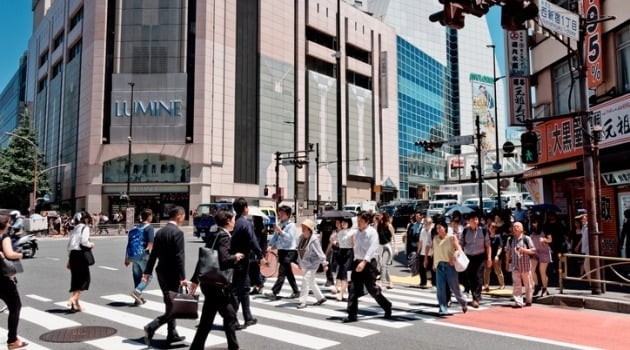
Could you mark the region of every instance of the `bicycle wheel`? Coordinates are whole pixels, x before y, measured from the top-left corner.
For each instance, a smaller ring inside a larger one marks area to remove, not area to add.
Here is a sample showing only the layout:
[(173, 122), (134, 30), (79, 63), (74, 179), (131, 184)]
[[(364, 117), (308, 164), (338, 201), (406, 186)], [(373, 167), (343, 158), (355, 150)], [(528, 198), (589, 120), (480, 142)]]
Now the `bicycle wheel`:
[(267, 264), (261, 264), (260, 267), (260, 271), (263, 276), (267, 278), (273, 276), (277, 273), (278, 269), (278, 257), (276, 253), (271, 251), (270, 251), (266, 253), (265, 258), (267, 262)]

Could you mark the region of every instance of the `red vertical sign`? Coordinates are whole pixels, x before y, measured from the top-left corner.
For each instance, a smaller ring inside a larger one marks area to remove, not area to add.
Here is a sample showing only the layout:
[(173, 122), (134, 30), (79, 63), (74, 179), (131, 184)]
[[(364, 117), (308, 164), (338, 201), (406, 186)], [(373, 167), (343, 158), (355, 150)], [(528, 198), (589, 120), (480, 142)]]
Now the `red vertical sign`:
[[(600, 23), (592, 23), (586, 25), (585, 47), (588, 88), (593, 89), (603, 83), (603, 50), (602, 29)], [(587, 21), (595, 21), (599, 19), (601, 10), (600, 0), (583, 0), (583, 15)]]

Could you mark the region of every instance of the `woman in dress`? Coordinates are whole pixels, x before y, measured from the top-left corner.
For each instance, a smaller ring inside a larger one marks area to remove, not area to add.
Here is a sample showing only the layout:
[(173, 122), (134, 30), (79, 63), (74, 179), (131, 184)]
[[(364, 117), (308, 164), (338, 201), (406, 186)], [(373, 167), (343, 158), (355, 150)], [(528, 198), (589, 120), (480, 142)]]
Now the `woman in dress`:
[[(533, 295), (536, 296), (542, 289), (541, 296), (550, 295), (547, 289), (548, 285), (548, 277), (547, 272), (548, 264), (552, 261), (550, 244), (552, 243), (552, 235), (542, 231), (542, 227), (539, 217), (534, 217), (531, 222), (531, 228), (530, 237), (536, 250), (535, 254), (531, 256), (531, 265), (532, 277), (535, 285)], [(539, 273), (540, 279), (538, 276)]]
[[(21, 307), (21, 302), (17, 287), (17, 282), (15, 275), (7, 276), (2, 275), (0, 278), (0, 297), (4, 302), (9, 310), (8, 323), (8, 328), (7, 345), (8, 349), (17, 349), (24, 348), (29, 344), (17, 338), (17, 332)], [(10, 216), (6, 215), (0, 215), (0, 230), (1, 256), (9, 260), (17, 260), (22, 258), (22, 253), (18, 253), (13, 251), (11, 239), (7, 233), (10, 223)]]
[(85, 257), (84, 250), (94, 248), (95, 244), (89, 240), (93, 221), (92, 216), (86, 212), (81, 212), (79, 217), (75, 215), (77, 221), (76, 225), (70, 234), (67, 248), (69, 253), (69, 259), (66, 267), (71, 271), (71, 285), (69, 290), (72, 295), (68, 302), (71, 312), (79, 312), (83, 310), (79, 303), (79, 299), (81, 292), (89, 289), (91, 279), (89, 265)]
[(449, 289), (453, 293), (460, 304), (463, 312), (467, 312), (466, 300), (460, 290), (457, 272), (454, 267), (455, 263), (455, 254), (463, 254), (457, 238), (455, 235), (447, 233), (448, 225), (444, 220), (436, 220), (435, 227), (437, 234), (434, 236), (432, 244), (433, 250), (433, 268), (436, 272), (437, 286), (437, 297), (439, 305), (439, 314), (443, 316), (449, 315), (448, 308), (448, 302), (450, 298), (447, 299)]
[(343, 219), (341, 224), (343, 228), (336, 234), (334, 243), (337, 248), (334, 258), (337, 266), (336, 285), (337, 292), (336, 297), (337, 301), (342, 301), (348, 288), (348, 272), (353, 260), (353, 237), (356, 230), (352, 230), (352, 219)]

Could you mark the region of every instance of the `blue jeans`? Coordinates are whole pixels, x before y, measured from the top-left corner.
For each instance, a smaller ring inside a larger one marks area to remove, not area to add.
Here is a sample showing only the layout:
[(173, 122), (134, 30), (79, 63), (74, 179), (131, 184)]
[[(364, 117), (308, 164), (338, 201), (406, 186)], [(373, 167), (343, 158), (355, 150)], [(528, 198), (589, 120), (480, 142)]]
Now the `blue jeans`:
[(145, 282), (142, 280), (142, 276), (146, 267), (148, 261), (149, 255), (147, 254), (144, 254), (129, 258), (132, 263), (132, 270), (135, 290), (141, 293), (148, 285), (151, 281), (151, 276), (149, 276), (149, 280)]
[(437, 294), (439, 306), (439, 313), (448, 313), (447, 298), (448, 290), (450, 289), (462, 307), (466, 305), (466, 300), (462, 294), (459, 287), (458, 274), (454, 267), (447, 262), (441, 261), (438, 265), (436, 270), (437, 288)]

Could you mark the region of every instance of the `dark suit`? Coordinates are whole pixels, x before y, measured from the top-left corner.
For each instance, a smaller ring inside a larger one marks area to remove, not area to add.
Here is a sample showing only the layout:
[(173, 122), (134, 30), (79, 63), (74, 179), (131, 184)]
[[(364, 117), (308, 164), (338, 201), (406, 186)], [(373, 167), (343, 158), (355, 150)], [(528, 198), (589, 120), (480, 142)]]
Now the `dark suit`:
[[(235, 332), (237, 323), (236, 312), (231, 303), (232, 296), (231, 289), (222, 289), (211, 285), (201, 284), (201, 289), (205, 297), (205, 299), (199, 324), (190, 348), (192, 350), (204, 349), (207, 337), (212, 328), (214, 319), (218, 311), (223, 319), (223, 326), (226, 336), (228, 344), (228, 349), (232, 350), (239, 348)], [(211, 249), (217, 233), (219, 236), (214, 248), (218, 251), (219, 261), (221, 269), (233, 268), (236, 260), (235, 255), (229, 254), (230, 236), (228, 232), (221, 228), (218, 233), (211, 232), (206, 242), (206, 247)], [(190, 282), (199, 283), (199, 266), (197, 266)]]
[(147, 325), (148, 328), (154, 331), (165, 323), (168, 323), (168, 331), (167, 340), (177, 336), (175, 319), (170, 317), (172, 305), (168, 295), (170, 291), (178, 291), (180, 285), (180, 281), (185, 280), (185, 261), (184, 234), (178, 226), (172, 222), (170, 222), (156, 233), (153, 246), (144, 274), (151, 275), (157, 259), (158, 261), (156, 271), (159, 285), (162, 292), (165, 305), (165, 313), (157, 318)]
[[(253, 224), (244, 216), (238, 216), (234, 228), (230, 244), (230, 254), (242, 253), (245, 257), (249, 257), (251, 252), (258, 260), (262, 259), (262, 252), (258, 243), (258, 240), (254, 232)], [(242, 303), (244, 322), (251, 321), (253, 318), (250, 308), (249, 292), (250, 288), (249, 271), (249, 260), (247, 258), (237, 262), (234, 272), (232, 284), (233, 292), (233, 296), (232, 305), (237, 313), (240, 305)]]

